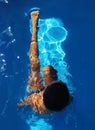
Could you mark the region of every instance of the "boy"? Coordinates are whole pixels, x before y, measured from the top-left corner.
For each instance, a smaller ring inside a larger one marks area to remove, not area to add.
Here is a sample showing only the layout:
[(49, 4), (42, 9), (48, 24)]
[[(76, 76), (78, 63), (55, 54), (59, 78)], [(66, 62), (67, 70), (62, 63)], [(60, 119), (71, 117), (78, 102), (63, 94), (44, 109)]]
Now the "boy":
[(32, 23), (32, 35), (30, 47), (30, 66), (31, 68), (29, 78), (28, 85), (27, 89), (31, 91), (32, 90), (35, 92), (31, 94), (26, 98), (22, 101), (18, 103), (18, 106), (21, 107), (25, 105), (26, 106), (31, 106), (34, 111), (39, 113), (40, 114), (46, 114), (51, 112), (52, 111), (60, 111), (66, 107), (70, 102), (71, 97), (67, 88), (67, 85), (61, 81), (59, 81), (57, 75), (57, 71), (50, 65), (47, 66), (43, 68), (44, 82), (44, 84), (43, 84), (41, 75), (40, 74), (40, 62), (38, 58), (38, 42), (37, 37), (38, 27), (37, 29), (39, 16), (39, 11), (34, 11), (29, 15), (31, 15)]

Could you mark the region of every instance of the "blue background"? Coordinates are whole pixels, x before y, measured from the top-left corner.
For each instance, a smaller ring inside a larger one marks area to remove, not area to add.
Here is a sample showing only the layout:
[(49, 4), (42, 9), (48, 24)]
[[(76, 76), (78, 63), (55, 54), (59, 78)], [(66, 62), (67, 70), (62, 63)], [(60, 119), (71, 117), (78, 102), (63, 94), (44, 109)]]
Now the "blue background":
[[(46, 120), (48, 126), (51, 125), (53, 130), (81, 130), (79, 129), (87, 130), (91, 129), (91, 130), (95, 129), (95, 103), (94, 99), (95, 83), (94, 85), (95, 77), (94, 78), (95, 70), (95, 61), (94, 54), (95, 44), (94, 46), (95, 40), (95, 6), (94, 8), (95, 3), (94, 0), (78, 0), (80, 1), (74, 0), (36, 0), (9, 0), (7, 4), (1, 1), (0, 4), (0, 32), (1, 32), (11, 25), (13, 36), (17, 41), (7, 47), (5, 44), (0, 47), (0, 53), (3, 53), (6, 61), (6, 70), (3, 72), (9, 76), (6, 79), (1, 72), (0, 77), (0, 130), (29, 130), (30, 128), (28, 124), (26, 123), (27, 115), (27, 108), (24, 110), (19, 110), (16, 105), (18, 100), (24, 95), (25, 91), (25, 86), (27, 83), (28, 72), (27, 65), (29, 61), (27, 54), (29, 47), (30, 38), (29, 25), (29, 18), (25, 17), (24, 13), (28, 11), (31, 8), (36, 6), (41, 9), (41, 13), (40, 17), (45, 18), (54, 17), (61, 18), (64, 23), (65, 27), (68, 31), (68, 36), (63, 47), (66, 53), (66, 60), (69, 65), (69, 70), (72, 75), (72, 83), (75, 88), (74, 96), (74, 100), (70, 107), (64, 113), (55, 114), (51, 116), (43, 117), (38, 115), (34, 115), (40, 120), (40, 118)], [(20, 59), (17, 59), (17, 56), (20, 56)], [(42, 128), (45, 129), (44, 124), (43, 124)], [(32, 127), (31, 129), (35, 130), (36, 125), (33, 129)], [(38, 130), (40, 130), (38, 123)], [(9, 40), (7, 38), (3, 40)], [(51, 129), (47, 127), (48, 130)]]

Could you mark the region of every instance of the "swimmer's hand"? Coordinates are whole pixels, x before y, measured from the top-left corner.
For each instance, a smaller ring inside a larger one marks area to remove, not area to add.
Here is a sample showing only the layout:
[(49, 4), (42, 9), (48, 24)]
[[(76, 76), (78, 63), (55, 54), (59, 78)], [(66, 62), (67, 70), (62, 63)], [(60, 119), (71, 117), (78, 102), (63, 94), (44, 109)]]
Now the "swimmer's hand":
[(18, 103), (17, 106), (20, 107), (24, 106), (25, 105), (24, 101), (22, 101)]
[(29, 96), (23, 100), (22, 100), (16, 105), (19, 107), (26, 106), (31, 104), (31, 95)]

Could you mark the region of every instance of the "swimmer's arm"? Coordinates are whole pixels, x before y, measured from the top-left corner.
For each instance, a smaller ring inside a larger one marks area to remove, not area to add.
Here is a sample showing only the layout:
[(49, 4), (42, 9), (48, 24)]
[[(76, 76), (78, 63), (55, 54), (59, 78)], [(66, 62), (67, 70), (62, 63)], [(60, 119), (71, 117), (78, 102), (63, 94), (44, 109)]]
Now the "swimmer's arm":
[[(31, 13), (31, 18), (32, 24), (31, 22), (32, 26), (32, 34), (30, 48), (30, 62), (31, 64), (35, 64), (36, 65), (37, 63), (37, 66), (39, 62), (38, 55), (38, 41), (37, 36), (38, 28), (37, 30), (39, 16), (39, 11), (35, 11)], [(32, 67), (31, 65), (32, 69), (31, 67), (32, 70), (35, 66)]]
[(32, 101), (32, 95), (29, 96), (23, 100), (21, 101), (17, 104), (18, 106), (19, 107), (31, 105)]
[(40, 11), (33, 11), (32, 13), (31, 11), (31, 15), (30, 13), (32, 24), (31, 22), (32, 26), (32, 37), (31, 41), (37, 41), (37, 37), (38, 27), (36, 26), (38, 26), (39, 12)]
[[(40, 88), (42, 88), (42, 85), (40, 81), (41, 81), (40, 70), (40, 62), (38, 56), (38, 52), (39, 54), (38, 49), (38, 44), (37, 35), (38, 29), (37, 31), (38, 21), (39, 15), (39, 11), (35, 11), (31, 13), (31, 18), (32, 24), (31, 22), (32, 26), (32, 34), (30, 48), (30, 65), (31, 69), (29, 77), (28, 85), (27, 89), (30, 90), (31, 90), (31, 89), (35, 91)], [(39, 85), (36, 84), (39, 83)]]

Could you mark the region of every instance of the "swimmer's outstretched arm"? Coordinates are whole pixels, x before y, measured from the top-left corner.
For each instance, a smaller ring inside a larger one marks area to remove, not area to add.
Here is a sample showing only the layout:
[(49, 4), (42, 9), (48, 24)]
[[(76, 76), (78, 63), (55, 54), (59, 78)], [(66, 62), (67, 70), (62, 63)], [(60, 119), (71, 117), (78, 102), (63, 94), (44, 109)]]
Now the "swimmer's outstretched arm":
[[(33, 71), (37, 70), (35, 71), (39, 70), (38, 61), (39, 63), (38, 54), (38, 44), (37, 37), (38, 27), (37, 29), (39, 16), (39, 11), (33, 11), (35, 12), (31, 12), (30, 16), (31, 15), (32, 32), (32, 34), (30, 46), (30, 58), (31, 68)], [(35, 65), (36, 65), (37, 63), (37, 68)], [(36, 64), (34, 65), (33, 62), (34, 63)]]
[(36, 90), (41, 88), (43, 87), (41, 83), (40, 70), (40, 62), (38, 58), (38, 52), (39, 54), (38, 49), (38, 42), (37, 38), (38, 26), (39, 12), (40, 11), (33, 11), (33, 13), (32, 11), (30, 15), (31, 15), (32, 32), (31, 42), (30, 47), (30, 58), (29, 56), (30, 60), (30, 65), (31, 69), (29, 77), (28, 85), (27, 89), (29, 90), (33, 90), (36, 91)]

